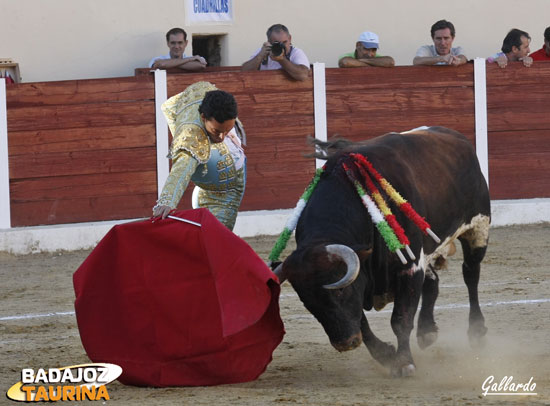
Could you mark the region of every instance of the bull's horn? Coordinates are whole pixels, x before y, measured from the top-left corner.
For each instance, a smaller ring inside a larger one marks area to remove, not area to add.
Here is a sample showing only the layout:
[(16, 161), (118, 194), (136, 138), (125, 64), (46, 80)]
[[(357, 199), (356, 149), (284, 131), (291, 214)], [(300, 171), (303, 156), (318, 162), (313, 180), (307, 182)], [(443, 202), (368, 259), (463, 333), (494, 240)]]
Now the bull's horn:
[(286, 280), (286, 276), (284, 272), (283, 271), (283, 263), (282, 263), (278, 265), (273, 272), (277, 277), (279, 280), (279, 284), (282, 285), (282, 283)]
[(332, 284), (322, 286), (326, 289), (341, 289), (349, 285), (354, 282), (358, 275), (360, 270), (360, 262), (358, 256), (352, 249), (347, 246), (343, 245), (334, 244), (326, 246), (326, 251), (330, 254), (336, 255), (347, 264), (347, 272), (345, 276), (340, 280)]

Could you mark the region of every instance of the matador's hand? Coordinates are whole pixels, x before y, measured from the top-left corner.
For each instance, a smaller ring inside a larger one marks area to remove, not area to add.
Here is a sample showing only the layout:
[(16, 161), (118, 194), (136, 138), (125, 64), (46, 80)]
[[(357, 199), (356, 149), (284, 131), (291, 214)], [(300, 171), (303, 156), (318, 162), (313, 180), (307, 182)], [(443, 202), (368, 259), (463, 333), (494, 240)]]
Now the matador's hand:
[(161, 219), (165, 219), (173, 209), (169, 206), (163, 205), (161, 206), (155, 206), (153, 210), (153, 219), (156, 219), (160, 217)]

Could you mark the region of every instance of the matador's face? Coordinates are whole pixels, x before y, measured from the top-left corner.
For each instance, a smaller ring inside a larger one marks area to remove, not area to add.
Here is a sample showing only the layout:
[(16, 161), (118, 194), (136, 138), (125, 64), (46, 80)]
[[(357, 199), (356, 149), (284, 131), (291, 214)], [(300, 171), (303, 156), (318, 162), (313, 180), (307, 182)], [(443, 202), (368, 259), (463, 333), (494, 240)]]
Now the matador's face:
[(231, 130), (235, 124), (235, 119), (230, 119), (225, 121), (221, 123), (214, 118), (206, 119), (202, 113), (201, 115), (205, 128), (210, 138), (213, 143), (218, 143), (223, 142), (225, 137)]

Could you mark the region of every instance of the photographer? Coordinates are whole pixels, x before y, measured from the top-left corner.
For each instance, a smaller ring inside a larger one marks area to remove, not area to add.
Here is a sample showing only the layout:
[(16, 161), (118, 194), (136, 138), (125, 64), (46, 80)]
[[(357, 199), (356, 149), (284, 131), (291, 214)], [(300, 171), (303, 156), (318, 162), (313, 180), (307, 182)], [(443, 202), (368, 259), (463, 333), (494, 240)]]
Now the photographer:
[(300, 49), (292, 46), (291, 40), (291, 36), (286, 26), (279, 24), (275, 24), (270, 27), (266, 33), (268, 41), (263, 43), (262, 47), (255, 52), (251, 59), (244, 63), (241, 68), (242, 71), (261, 70), (269, 70), (284, 69), (294, 80), (305, 80), (308, 76), (310, 63), (304, 52)]

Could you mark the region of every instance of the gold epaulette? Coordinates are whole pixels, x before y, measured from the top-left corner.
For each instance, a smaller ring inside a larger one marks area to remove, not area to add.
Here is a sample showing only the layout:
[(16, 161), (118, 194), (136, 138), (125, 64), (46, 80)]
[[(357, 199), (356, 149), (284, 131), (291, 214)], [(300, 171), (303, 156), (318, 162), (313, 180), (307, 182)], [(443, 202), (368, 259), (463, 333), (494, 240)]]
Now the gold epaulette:
[(170, 98), (162, 104), (161, 108), (166, 118), (172, 134), (176, 134), (182, 124), (198, 120), (199, 116), (197, 104), (201, 102), (208, 91), (214, 90), (218, 90), (214, 85), (208, 82), (202, 81), (191, 85), (182, 92)]
[(200, 115), (198, 111), (198, 106), (204, 97), (207, 91), (218, 90), (214, 85), (208, 82), (203, 81), (192, 84), (182, 92), (170, 98), (162, 105), (162, 109), (165, 115), (172, 134), (174, 138), (170, 149), (170, 153), (168, 157), (172, 159), (176, 157), (177, 153), (182, 150), (187, 151), (202, 164), (207, 162), (210, 157), (210, 145), (208, 137), (206, 133), (200, 124)]
[(169, 158), (172, 159), (176, 156), (179, 151), (184, 150), (190, 153), (201, 164), (208, 162), (210, 155), (210, 145), (208, 137), (200, 126), (193, 124), (187, 124), (182, 127), (178, 135), (174, 138), (171, 146)]

